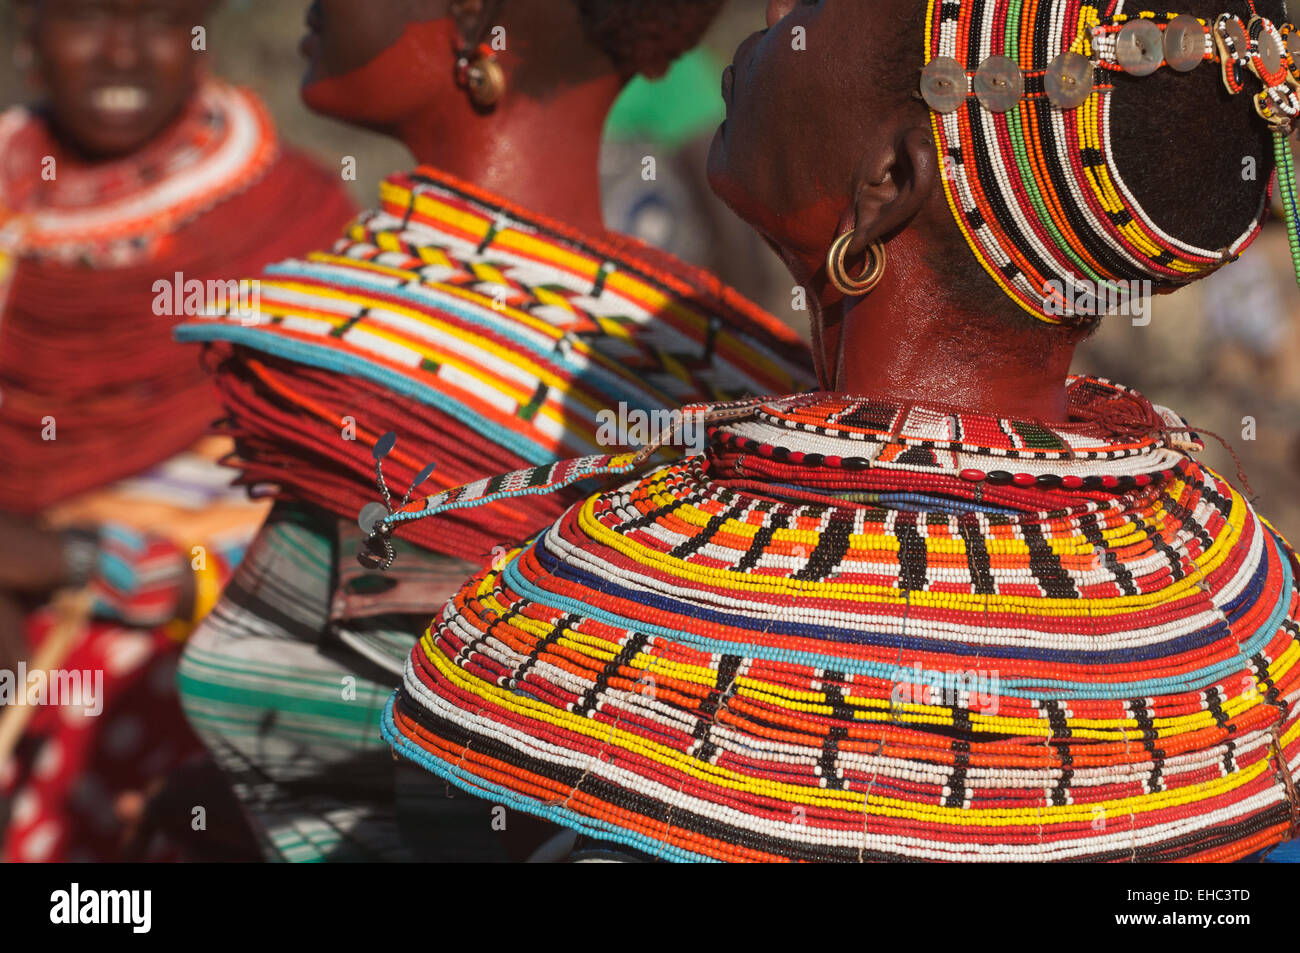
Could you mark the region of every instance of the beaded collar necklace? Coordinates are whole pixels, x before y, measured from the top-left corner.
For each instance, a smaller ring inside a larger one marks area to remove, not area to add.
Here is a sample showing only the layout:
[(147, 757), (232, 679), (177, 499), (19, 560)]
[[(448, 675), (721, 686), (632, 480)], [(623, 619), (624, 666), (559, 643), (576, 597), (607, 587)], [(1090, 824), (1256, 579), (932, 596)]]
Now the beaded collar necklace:
[[(1044, 493), (1063, 491), (1076, 501), (1108, 499), (1174, 479), (1191, 454), (1204, 446), (1182, 417), (1113, 382), (1081, 376), (1067, 380), (1071, 420), (1056, 424), (970, 413), (959, 409), (899, 404), (871, 398), (819, 393), (684, 408), (682, 420), (698, 410), (709, 426), (709, 473), (779, 496), (786, 490), (801, 498), (869, 492), (885, 503), (941, 499), (943, 505), (1032, 511), (1044, 507)], [(385, 502), (368, 504), (359, 523), (370, 536), (357, 556), (365, 566), (388, 568), (394, 559), (391, 536), (402, 525), (444, 514), (528, 496), (546, 496), (591, 478), (630, 475), (645, 466), (674, 436), (671, 429), (637, 452), (591, 455), (486, 478), (410, 502), (411, 491), (394, 506), (383, 472), (383, 461), (394, 449), (395, 435), (387, 435), (375, 448), (376, 480)]]
[[(266, 108), (250, 93), (210, 79), (202, 84), (180, 118), (152, 143), (130, 157), (89, 165), (63, 155), (44, 120), (22, 107), (0, 114), (0, 223), (17, 241), (10, 253), (100, 267), (136, 264), (158, 253), (165, 237), (179, 226), (258, 180), (278, 156), (278, 139)], [(52, 179), (42, 169), (47, 156), (58, 162)]]
[[(460, 787), (591, 835), (671, 860), (1231, 860), (1296, 835), (1300, 816), (1293, 778), (1300, 770), (1300, 650), (1294, 556), (1233, 488), (1186, 457), (1130, 490), (967, 484), (1019, 511), (936, 512), (913, 508), (788, 501), (737, 486), (737, 475), (781, 478), (798, 467), (800, 483), (882, 487), (902, 475), (919, 491), (952, 494), (956, 465), (1015, 452), (1022, 467), (1069, 452), (1092, 477), (1139, 459), (1139, 475), (1166, 461), (1178, 434), (1105, 440), (1081, 425), (1052, 428), (896, 408), (861, 399), (816, 395), (728, 409), (710, 454), (658, 469), (571, 509), (549, 529), (466, 584), (415, 648), (381, 726), (395, 752)], [(630, 471), (632, 456), (513, 475), (427, 508), (533, 491), (553, 477)], [(1084, 381), (1081, 407), (1124, 398), (1106, 382)]]
[(1299, 281), (1300, 259), (1293, 166), (1287, 138), (1300, 111), (1300, 62), (1292, 58), (1295, 30), (1253, 15), (1247, 23), (1228, 13), (1208, 24), (1187, 15), (1122, 12), (1124, 0), (1106, 6), (1069, 0), (930, 0), (926, 28), (926, 64), (920, 90), (931, 109), (948, 204), (966, 241), (988, 273), (1024, 310), (1051, 324), (1080, 319), (1126, 305), (1145, 281), (1176, 285), (1195, 281), (1237, 257), (1258, 235), (1268, 208), (1268, 190), (1248, 228), (1224, 249), (1194, 247), (1163, 231), (1130, 193), (1117, 166), (1110, 143), (1110, 74), (1118, 70), (1142, 77), (1163, 68), (1186, 72), (1205, 62), (1218, 63), (1231, 93), (1251, 89), (1257, 112), (1275, 131), (1275, 159)]

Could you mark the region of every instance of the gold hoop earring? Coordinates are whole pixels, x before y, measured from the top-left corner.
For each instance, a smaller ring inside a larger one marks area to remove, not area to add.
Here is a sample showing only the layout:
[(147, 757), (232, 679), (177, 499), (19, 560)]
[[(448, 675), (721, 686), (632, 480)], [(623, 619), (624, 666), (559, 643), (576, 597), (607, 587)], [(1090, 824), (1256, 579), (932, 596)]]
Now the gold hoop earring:
[(849, 275), (846, 263), (847, 249), (855, 232), (851, 230), (836, 239), (829, 251), (827, 261), (827, 269), (830, 280), (836, 289), (848, 296), (860, 296), (868, 293), (877, 285), (883, 276), (886, 266), (886, 253), (882, 243), (871, 243), (868, 247), (869, 261), (862, 274), (855, 276)]
[(472, 56), (463, 53), (457, 65), (458, 80), (461, 86), (467, 90), (471, 100), (476, 106), (486, 109), (494, 107), (500, 100), (505, 92), (506, 80), (504, 72), (490, 47), (482, 43)]

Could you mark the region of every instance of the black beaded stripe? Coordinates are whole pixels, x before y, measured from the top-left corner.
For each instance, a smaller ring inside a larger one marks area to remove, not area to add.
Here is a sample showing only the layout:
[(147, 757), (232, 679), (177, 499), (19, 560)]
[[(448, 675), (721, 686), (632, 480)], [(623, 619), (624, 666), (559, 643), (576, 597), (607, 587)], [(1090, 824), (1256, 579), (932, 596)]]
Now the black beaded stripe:
[(1085, 537), (1097, 549), (1101, 551), (1103, 560), (1107, 568), (1116, 580), (1124, 594), (1131, 596), (1138, 594), (1131, 571), (1111, 553), (1097, 524), (1097, 516), (1093, 513), (1082, 514), (1079, 520), (1079, 526)]
[(895, 511), (894, 532), (899, 541), (899, 588), (915, 591), (923, 590), (927, 583), (927, 557), (925, 541), (917, 529), (918, 515), (916, 511), (901, 510)]
[(701, 365), (711, 364), (716, 348), (719, 333), (722, 327), (721, 319), (714, 315), (709, 318), (707, 337), (703, 351), (699, 359)]
[[(496, 627), (508, 622), (519, 614), (518, 606), (530, 604), (525, 600), (510, 603), (503, 612), (495, 613), (481, 630), (475, 632), (472, 637), (465, 641), (457, 652), (454, 661), (455, 665), (462, 668), (478, 651), (478, 647), (493, 637)], [(506, 602), (504, 591), (499, 587), (495, 587), (493, 594), (499, 601)]]
[(1217, 509), (1226, 520), (1230, 515), (1232, 503), (1229, 498), (1219, 493), (1217, 489), (1210, 480), (1206, 480), (1200, 488), (1201, 497)]
[[(966, 776), (970, 763), (970, 741), (954, 739), (951, 746), (954, 753), (954, 765), (948, 781), (950, 792), (943, 804), (947, 807), (953, 807), (960, 808), (964, 806), (966, 794)], [(967, 712), (967, 724), (969, 727), (969, 713)]]
[(1137, 698), (1129, 701), (1135, 719), (1142, 734), (1142, 746), (1152, 755), (1152, 768), (1147, 780), (1148, 790), (1154, 793), (1163, 790), (1162, 768), (1166, 755), (1164, 750), (1156, 747), (1154, 743), (1158, 735), (1154, 725), (1154, 713), (1148, 708), (1145, 699)]
[(632, 519), (617, 525), (614, 531), (621, 535), (655, 525), (660, 518), (670, 515), (689, 503), (693, 503), (698, 500), (698, 496), (693, 498), (683, 497), (674, 498), (668, 505), (655, 508), (648, 512)]
[(818, 762), (821, 772), (821, 778), (829, 789), (839, 790), (844, 788), (845, 782), (839, 775), (836, 768), (836, 761), (839, 743), (848, 736), (848, 725), (841, 723), (830, 724)]
[(715, 716), (725, 700), (731, 693), (736, 675), (743, 661), (741, 656), (728, 654), (721, 657), (718, 668), (715, 686), (700, 705), (699, 715), (693, 737), (699, 744), (694, 756), (703, 762), (710, 762), (717, 752), (717, 745), (711, 741), (711, 732), (715, 722)]
[(1223, 766), (1226, 775), (1232, 775), (1237, 769), (1235, 758), (1236, 742), (1229, 738), (1225, 743), (1225, 751), (1223, 759)]
[(499, 491), (506, 485), (509, 474), (498, 474), (489, 478), (486, 484), (482, 495), (487, 496)]
[(1229, 718), (1223, 708), (1224, 697), (1216, 686), (1210, 686), (1205, 691), (1207, 707), (1218, 726), (1234, 734), (1236, 729), (1230, 722)]
[(1267, 702), (1273, 705), (1282, 707), (1280, 692), (1269, 674), (1269, 660), (1261, 653), (1257, 653), (1250, 658), (1255, 667), (1256, 680), (1264, 686), (1264, 696)]
[(1180, 521), (1182, 531), (1188, 532), (1196, 538), (1203, 552), (1209, 551), (1213, 547), (1214, 540), (1205, 529), (1200, 522), (1196, 520), (1191, 509), (1176, 500), (1166, 491), (1162, 491), (1159, 497), (1169, 516)]
[[(876, 402), (866, 401), (858, 401), (847, 408), (836, 417), (834, 422), (842, 425), (882, 431), (886, 431), (897, 423), (897, 417), (900, 412), (900, 408)], [(887, 442), (882, 433), (881, 442)], [(836, 433), (848, 434), (836, 429)]]
[(1063, 806), (1069, 802), (1068, 794), (1074, 774), (1073, 766), (1073, 756), (1068, 743), (1061, 743), (1058, 747), (1058, 752), (1062, 761), (1062, 773), (1056, 785), (1051, 793), (1051, 801), (1054, 806)]
[(698, 533), (679, 544), (668, 555), (673, 558), (684, 559), (695, 553), (712, 540), (728, 521), (736, 519), (748, 510), (748, 501), (738, 496), (726, 509), (710, 517), (706, 525)]
[(550, 482), (553, 468), (537, 468), (533, 472), (526, 486), (530, 488), (541, 486)]
[(346, 318), (344, 321), (329, 332), (329, 337), (339, 339), (343, 338), (346, 333), (361, 320), (369, 316), (371, 310), (369, 306), (363, 307), (354, 314)]
[(1072, 738), (1072, 732), (1067, 723), (1064, 701), (1056, 699), (1047, 699), (1042, 702), (1052, 734), (1052, 740)]
[(619, 674), (621, 668), (628, 665), (644, 648), (648, 642), (648, 636), (640, 632), (634, 632), (614, 658), (607, 662), (603, 669), (573, 708), (574, 714), (587, 715), (596, 705), (608, 688), (609, 679)]
[(1027, 522), (1022, 525), (1022, 532), (1029, 551), (1030, 569), (1048, 597), (1057, 598), (1077, 598), (1079, 594), (1070, 576), (1064, 569), (1059, 558), (1051, 549), (1038, 524)]
[(1082, 165), (1090, 168), (1103, 166), (1105, 162), (1104, 156), (1098, 148), (1094, 147), (1084, 147), (1079, 152), (1079, 158)]
[(787, 528), (792, 508), (787, 504), (775, 505), (774, 501), (762, 501), (757, 509), (770, 511), (767, 521), (756, 532), (750, 547), (734, 567), (736, 572), (747, 572), (755, 566), (766, 551), (777, 530)]
[(510, 687), (514, 687), (523, 681), (529, 672), (537, 663), (541, 655), (557, 643), (566, 629), (574, 627), (579, 623), (580, 617), (572, 613), (567, 613), (558, 619), (544, 638), (536, 642), (525, 659), (517, 665), (510, 675)]
[(991, 572), (991, 564), (984, 535), (976, 514), (968, 512), (958, 516), (958, 530), (966, 546), (966, 556), (973, 587), (974, 594), (995, 594), (996, 588)]
[(793, 579), (803, 581), (821, 581), (835, 573), (849, 548), (850, 539), (854, 526), (851, 521), (832, 517), (821, 534), (817, 545), (803, 568), (793, 575)]
[(1130, 514), (1130, 518), (1138, 530), (1144, 533), (1150, 541), (1155, 549), (1163, 555), (1170, 569), (1173, 581), (1181, 581), (1185, 575), (1180, 555), (1163, 537), (1135, 512)]

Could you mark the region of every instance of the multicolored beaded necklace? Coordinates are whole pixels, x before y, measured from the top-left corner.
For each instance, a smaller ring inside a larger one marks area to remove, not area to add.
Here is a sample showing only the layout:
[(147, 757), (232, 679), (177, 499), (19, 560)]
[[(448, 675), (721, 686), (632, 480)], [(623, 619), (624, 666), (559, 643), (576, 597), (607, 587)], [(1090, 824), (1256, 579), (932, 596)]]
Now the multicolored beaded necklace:
[[(1230, 485), (1187, 455), (1198, 443), (1181, 418), (1108, 381), (1072, 379), (1070, 422), (1058, 426), (836, 395), (809, 395), (725, 408), (716, 418), (708, 454), (658, 469), (574, 506), (543, 534), (467, 584), (415, 648), (382, 727), (395, 752), (470, 792), (665, 860), (1232, 860), (1300, 834), (1299, 595), (1295, 554)], [(494, 498), (535, 493), (597, 472), (630, 473), (646, 454), (587, 459), (485, 481), (408, 506), (384, 525)]]
[[(362, 215), (333, 249), (274, 265), (261, 282), (260, 314), (196, 319), (177, 328), (178, 340), (216, 344), (224, 362), (217, 378), (242, 449), (244, 478), (351, 519), (370, 494), (374, 465), (369, 448), (391, 428), (403, 431), (402, 445), (389, 459), (392, 477), (407, 484), (429, 460), (437, 461), (433, 486), (452, 487), (500, 471), (598, 452), (603, 443), (600, 413), (614, 408), (650, 412), (741, 395), (790, 392), (812, 385), (811, 359), (796, 335), (715, 277), (622, 236), (589, 236), (430, 167), (390, 176), (381, 184), (378, 207)], [(504, 538), (518, 538), (550, 522), (570, 501), (556, 498), (533, 514), (489, 509), (456, 526), (426, 524), (416, 527), (412, 542), (449, 555), (476, 560)], [(339, 438), (350, 418), (356, 439)]]
[(1126, 16), (1122, 0), (1104, 6), (1071, 0), (930, 0), (926, 28), (926, 65), (920, 88), (931, 109), (947, 199), (962, 234), (984, 268), (1017, 304), (1043, 321), (1059, 323), (1122, 308), (1141, 288), (1140, 281), (1181, 284), (1196, 280), (1239, 256), (1258, 234), (1268, 210), (1270, 188), (1262, 191), (1259, 211), (1247, 229), (1225, 248), (1198, 248), (1163, 231), (1127, 188), (1110, 144), (1110, 72), (1146, 76), (1162, 67), (1185, 72), (1205, 62), (1219, 63), (1228, 90), (1242, 92), (1251, 73), (1264, 89), (1254, 97), (1257, 112), (1275, 130), (1275, 158), (1297, 273), (1300, 282), (1300, 223), (1288, 137), (1300, 111), (1300, 57), (1292, 57), (1294, 29), (1253, 15), (1248, 24), (1227, 13), (1210, 25), (1190, 16), (1145, 11)]
[(99, 163), (78, 162), (59, 146), (46, 120), (21, 107), (0, 114), (0, 223), (14, 239), (10, 254), (97, 268), (127, 266), (151, 259), (162, 251), (167, 237), (181, 225), (259, 180), (280, 154), (278, 138), (266, 107), (250, 92), (213, 80), (204, 80), (180, 118), (156, 140), (128, 158)]

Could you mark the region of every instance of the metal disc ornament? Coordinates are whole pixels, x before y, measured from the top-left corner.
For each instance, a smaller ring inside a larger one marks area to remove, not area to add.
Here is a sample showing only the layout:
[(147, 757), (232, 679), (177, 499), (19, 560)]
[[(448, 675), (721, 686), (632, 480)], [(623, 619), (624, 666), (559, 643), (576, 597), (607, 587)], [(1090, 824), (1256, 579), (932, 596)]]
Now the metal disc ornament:
[(373, 457), (377, 461), (381, 460), (389, 454), (395, 445), (397, 437), (395, 433), (390, 431), (379, 438), (373, 448), (372, 453)]
[(1044, 79), (1044, 85), (1049, 99), (1053, 105), (1063, 109), (1076, 108), (1086, 101), (1093, 88), (1093, 63), (1087, 58), (1074, 52), (1065, 52), (1054, 58), (1048, 66)]
[(968, 79), (962, 65), (951, 57), (935, 57), (923, 70), (921, 80), (921, 92), (926, 103), (935, 112), (943, 114), (954, 112), (966, 99), (969, 91)]
[(1134, 76), (1146, 76), (1156, 72), (1164, 58), (1164, 42), (1161, 30), (1155, 23), (1148, 19), (1135, 19), (1128, 22), (1122, 27), (1116, 38), (1116, 60), (1124, 71)]
[(362, 508), (359, 515), (358, 524), (362, 531), (368, 534), (373, 533), (377, 524), (386, 518), (389, 514), (388, 508), (384, 504), (377, 502), (371, 502)]
[(1199, 66), (1204, 60), (1206, 49), (1206, 38), (1205, 29), (1198, 19), (1189, 15), (1182, 14), (1177, 16), (1167, 24), (1163, 32), (1163, 47), (1165, 60), (1172, 69), (1181, 72), (1187, 72)]
[(994, 113), (1004, 113), (1015, 107), (1024, 94), (1024, 84), (1023, 75), (1015, 62), (1005, 56), (989, 56), (980, 66), (976, 73), (974, 83), (976, 95), (985, 108)]

